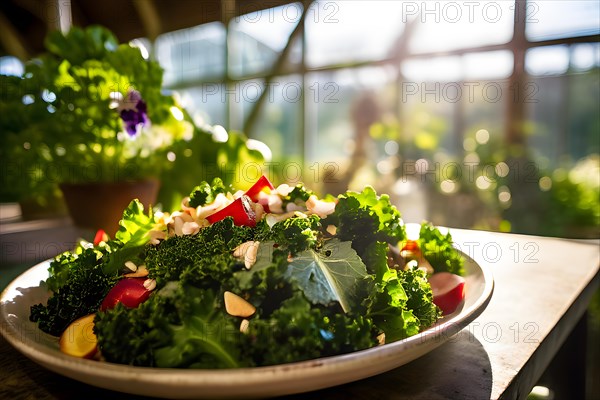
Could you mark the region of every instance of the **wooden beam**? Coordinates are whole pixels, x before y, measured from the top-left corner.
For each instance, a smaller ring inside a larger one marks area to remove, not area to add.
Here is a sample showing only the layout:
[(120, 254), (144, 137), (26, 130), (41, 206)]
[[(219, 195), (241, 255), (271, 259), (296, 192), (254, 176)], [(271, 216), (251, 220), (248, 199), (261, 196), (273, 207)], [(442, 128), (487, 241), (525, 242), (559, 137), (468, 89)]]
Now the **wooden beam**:
[(64, 33), (68, 32), (72, 25), (71, 4), (71, 0), (46, 0), (46, 8), (45, 19), (48, 31), (58, 30)]
[(154, 0), (134, 0), (133, 4), (139, 16), (144, 27), (146, 33), (149, 39), (153, 42), (158, 35), (162, 33), (162, 24), (160, 16), (155, 4)]
[(0, 31), (3, 33), (0, 36), (0, 41), (8, 53), (18, 58), (25, 63), (30, 57), (30, 53), (27, 48), (26, 42), (16, 29), (4, 14), (0, 10)]
[(237, 15), (236, 7), (237, 8), (236, 0), (222, 0), (220, 1), (221, 5), (221, 20), (223, 24), (227, 25), (229, 21)]

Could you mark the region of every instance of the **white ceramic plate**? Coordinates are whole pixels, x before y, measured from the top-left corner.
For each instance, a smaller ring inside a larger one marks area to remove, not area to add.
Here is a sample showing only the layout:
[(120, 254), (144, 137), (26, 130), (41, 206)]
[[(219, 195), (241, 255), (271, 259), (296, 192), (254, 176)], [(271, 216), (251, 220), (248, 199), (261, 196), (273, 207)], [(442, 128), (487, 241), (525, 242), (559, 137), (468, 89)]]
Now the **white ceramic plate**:
[(419, 334), (404, 340), (349, 354), (275, 366), (224, 370), (188, 370), (135, 367), (76, 358), (60, 353), (57, 338), (42, 332), (29, 319), (30, 306), (41, 302), (45, 304), (49, 294), (39, 282), (47, 278), (49, 261), (36, 265), (17, 278), (4, 290), (0, 299), (0, 333), (21, 353), (52, 371), (94, 386), (133, 394), (174, 398), (197, 398), (201, 397), (218, 398), (251, 398), (289, 394), (310, 391), (354, 381), (388, 371), (407, 363), (431, 351), (452, 337), (477, 317), (489, 303), (493, 289), (493, 280), (489, 270), (481, 267), (465, 255), (466, 283), (466, 297), (462, 308), (451, 315), (443, 318), (433, 327)]

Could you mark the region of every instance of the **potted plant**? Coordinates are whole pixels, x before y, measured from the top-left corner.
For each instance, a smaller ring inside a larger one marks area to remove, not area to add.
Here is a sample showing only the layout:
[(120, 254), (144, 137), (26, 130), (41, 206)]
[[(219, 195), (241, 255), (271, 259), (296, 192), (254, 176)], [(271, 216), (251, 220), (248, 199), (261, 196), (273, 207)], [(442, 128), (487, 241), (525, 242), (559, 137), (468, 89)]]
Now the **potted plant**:
[[(54, 31), (45, 39), (47, 53), (27, 63), (23, 77), (0, 77), (5, 94), (0, 101), (0, 110), (3, 116), (2, 131), (3, 187), (3, 198), (33, 199), (38, 203), (64, 196), (74, 223), (78, 226), (93, 229), (102, 228), (113, 232), (122, 212), (132, 198), (139, 198), (146, 205), (155, 203), (161, 177), (172, 177), (185, 157), (189, 158), (187, 173), (193, 173), (207, 164), (214, 164), (219, 153), (237, 151), (231, 161), (260, 160), (260, 154), (246, 150), (245, 139), (216, 142), (210, 134), (213, 127), (197, 127), (173, 95), (162, 93), (163, 70), (156, 62), (145, 59), (139, 49), (126, 44), (119, 44), (115, 36), (105, 28), (94, 26), (85, 29), (73, 28), (66, 34)], [(167, 184), (168, 193), (160, 194), (167, 202), (179, 189), (177, 185)], [(196, 147), (195, 157), (190, 157), (190, 147)], [(8, 112), (12, 117), (3, 120)], [(197, 150), (207, 148), (209, 152)]]

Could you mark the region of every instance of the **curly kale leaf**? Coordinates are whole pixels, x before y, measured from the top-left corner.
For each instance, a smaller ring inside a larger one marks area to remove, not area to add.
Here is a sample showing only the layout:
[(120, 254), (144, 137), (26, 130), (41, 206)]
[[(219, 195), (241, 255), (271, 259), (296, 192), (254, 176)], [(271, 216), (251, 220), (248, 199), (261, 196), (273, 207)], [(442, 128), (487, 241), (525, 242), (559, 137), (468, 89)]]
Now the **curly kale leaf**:
[(157, 226), (157, 222), (151, 207), (146, 215), (143, 204), (136, 199), (132, 201), (124, 211), (123, 215), (119, 223), (119, 229), (115, 235), (115, 240), (110, 242), (119, 251), (112, 251), (106, 256), (107, 260), (104, 265), (104, 269), (107, 274), (113, 274), (122, 270), (125, 262), (132, 261), (139, 265), (142, 261), (145, 249), (149, 239), (149, 232)]
[(227, 315), (224, 311), (216, 291), (209, 289), (202, 289), (187, 285), (181, 286), (172, 281), (169, 286), (154, 294), (137, 308), (131, 309), (120, 306), (97, 315), (95, 322), (95, 331), (102, 354), (109, 361), (133, 365), (172, 368), (233, 368), (250, 364), (241, 359), (238, 348), (240, 334), (236, 319)]
[(72, 259), (67, 256), (60, 256), (52, 264), (51, 270), (55, 271), (54, 279), (49, 279), (49, 286), (54, 290), (46, 305), (38, 304), (31, 307), (30, 321), (37, 322), (40, 329), (52, 335), (59, 336), (71, 322), (83, 316), (96, 312), (106, 294), (118, 279), (116, 274), (105, 274), (102, 263), (102, 259), (97, 259), (97, 252), (93, 249), (86, 249), (76, 258)]
[(397, 243), (405, 238), (405, 232), (400, 212), (391, 203), (388, 194), (383, 194), (378, 196), (374, 189), (370, 186), (366, 186), (362, 192), (347, 192), (345, 196), (356, 198), (360, 203), (361, 207), (367, 208), (376, 216), (379, 223), (378, 228), (382, 235), (387, 238), (393, 243)]
[(157, 246), (152, 246), (147, 249), (145, 263), (151, 277), (156, 279), (158, 287), (162, 287), (167, 281), (183, 279), (195, 285), (217, 288), (232, 277), (233, 267), (237, 262), (231, 254), (232, 249), (252, 238), (252, 228), (234, 225), (232, 218), (228, 218), (202, 229), (197, 235), (174, 236), (163, 241)]
[(419, 268), (415, 268), (398, 272), (398, 277), (408, 297), (406, 305), (419, 320), (421, 330), (429, 327), (435, 323), (441, 315), (440, 309), (433, 303), (433, 294), (425, 272)]
[(308, 189), (301, 184), (297, 184), (288, 195), (283, 198), (283, 203), (285, 207), (288, 203), (293, 203), (298, 205), (302, 204), (308, 200), (310, 196), (314, 194), (314, 192)]
[(430, 286), (423, 271), (418, 269), (413, 269), (405, 271), (398, 271), (389, 268), (379, 280), (374, 281), (368, 298), (364, 302), (367, 309), (367, 316), (373, 319), (375, 325), (385, 333), (386, 342), (396, 341), (417, 334), (421, 329), (431, 326), (440, 316), (439, 309), (433, 303), (433, 297)]
[(335, 211), (322, 222), (324, 226), (331, 224), (337, 226), (337, 234), (341, 241), (352, 241), (354, 248), (362, 258), (367, 248), (375, 241), (383, 241), (395, 245), (405, 238), (405, 232), (400, 213), (390, 202), (389, 196), (385, 195), (378, 196), (372, 187), (367, 186), (362, 192), (353, 192), (349, 191), (339, 196)]
[(115, 238), (127, 246), (135, 246), (144, 245), (149, 241), (148, 232), (154, 228), (157, 223), (152, 208), (149, 207), (148, 214), (144, 214), (144, 206), (139, 200), (135, 199), (128, 206), (124, 211), (121, 219), (119, 222), (119, 230), (115, 233)]
[(169, 346), (172, 340), (171, 323), (178, 322), (171, 319), (177, 315), (170, 301), (158, 295), (152, 295), (148, 300), (136, 308), (129, 308), (120, 303), (114, 308), (106, 311), (97, 313), (94, 322), (94, 330), (103, 356), (107, 361), (124, 364), (149, 367), (156, 366), (154, 355), (155, 349), (165, 346)]
[(367, 316), (373, 319), (375, 325), (385, 333), (386, 342), (396, 341), (417, 334), (420, 326), (418, 319), (406, 305), (408, 297), (396, 270), (388, 270), (383, 276), (381, 281), (374, 284), (370, 296), (367, 300)]
[(311, 306), (310, 302), (300, 292), (296, 292), (292, 297), (284, 301), (278, 309), (267, 319), (255, 318), (251, 321), (247, 334), (242, 336), (242, 352), (246, 358), (252, 359), (255, 365), (271, 365), (311, 359), (369, 348), (376, 344), (374, 332), (371, 321), (361, 316), (355, 318), (324, 308)]
[(366, 248), (362, 258), (366, 266), (368, 273), (374, 275), (376, 281), (381, 281), (385, 272), (389, 270), (387, 261), (388, 253), (388, 245), (386, 242), (374, 241)]
[[(74, 269), (72, 267), (76, 265), (76, 261), (78, 257), (76, 254), (70, 252), (66, 252), (57, 256), (54, 260), (50, 262), (50, 266), (48, 270), (49, 276), (45, 283), (51, 292), (56, 292), (66, 284)], [(96, 265), (96, 255), (89, 251), (87, 252), (83, 252), (79, 256), (80, 260), (77, 262), (91, 265)]]
[(321, 223), (321, 219), (316, 215), (311, 215), (306, 217), (297, 216), (286, 219), (273, 224), (270, 228), (266, 220), (261, 221), (257, 227), (257, 232), (254, 240), (262, 242), (271, 240), (294, 255), (298, 253), (315, 247), (320, 239)]
[(176, 300), (176, 306), (181, 323), (171, 327), (173, 335), (171, 345), (156, 349), (155, 354), (156, 366), (160, 367), (215, 368), (233, 368), (242, 366), (246, 364), (240, 357), (238, 347), (239, 339), (241, 335), (236, 319), (225, 313), (216, 291), (184, 286)]
[(190, 195), (189, 206), (192, 207), (204, 206), (213, 202), (219, 193), (227, 193), (228, 189), (220, 178), (214, 178), (211, 185), (205, 181), (202, 182), (191, 191)]
[(418, 243), (419, 247), (423, 255), (432, 266), (436, 272), (448, 272), (463, 276), (464, 274), (464, 259), (457, 249), (454, 248), (452, 238), (450, 233), (443, 235), (438, 228), (428, 223), (424, 223), (421, 225)]

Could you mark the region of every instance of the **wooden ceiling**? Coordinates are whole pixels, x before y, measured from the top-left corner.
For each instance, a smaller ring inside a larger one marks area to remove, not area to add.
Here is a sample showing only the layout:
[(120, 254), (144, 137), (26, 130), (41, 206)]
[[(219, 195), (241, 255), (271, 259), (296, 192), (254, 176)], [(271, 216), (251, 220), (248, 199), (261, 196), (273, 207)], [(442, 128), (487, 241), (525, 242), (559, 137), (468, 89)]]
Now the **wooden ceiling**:
[[(249, 0), (70, 0), (71, 6), (72, 24), (83, 27), (93, 24), (100, 24), (112, 30), (121, 42), (142, 37), (154, 38), (159, 34), (216, 21), (227, 21), (234, 17), (294, 2), (289, 0), (247, 1)], [(10, 54), (22, 58), (29, 58), (44, 51), (43, 40), (49, 29), (55, 29), (57, 4), (65, 0), (0, 0), (0, 56)]]

